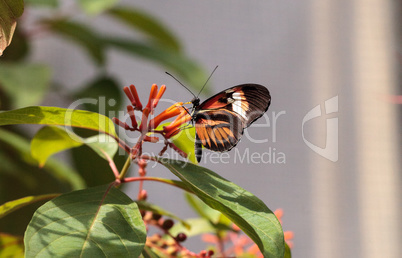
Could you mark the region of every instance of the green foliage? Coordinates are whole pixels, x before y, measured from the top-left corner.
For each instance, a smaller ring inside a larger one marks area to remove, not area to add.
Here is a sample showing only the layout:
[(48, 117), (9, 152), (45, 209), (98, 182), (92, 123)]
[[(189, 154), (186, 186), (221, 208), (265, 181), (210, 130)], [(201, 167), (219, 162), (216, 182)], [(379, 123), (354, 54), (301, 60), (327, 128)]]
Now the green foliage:
[(268, 209), (264, 203), (254, 195), (231, 182), (221, 177), (210, 170), (190, 163), (186, 163), (176, 160), (160, 159), (159, 162), (168, 168), (174, 174), (182, 180), (190, 190), (194, 192), (204, 203), (224, 214), (248, 235), (258, 246), (264, 256), (273, 257), (284, 257), (285, 246), (282, 228), (280, 223), (272, 211)]
[(185, 227), (181, 224), (176, 224), (170, 231), (171, 234), (176, 235), (179, 233), (184, 233), (189, 237), (191, 237), (207, 233), (212, 233), (216, 232), (216, 227), (212, 224), (208, 220), (204, 218), (199, 217), (197, 218), (191, 218), (184, 221), (191, 227), (187, 228)]
[(109, 256), (114, 257), (139, 257), (145, 244), (146, 230), (137, 205), (127, 196), (113, 186), (101, 186), (77, 191), (62, 195), (48, 202), (37, 210), (28, 226), (24, 239), (27, 257), (53, 257), (58, 256), (81, 257)]
[(7, 202), (2, 205), (0, 205), (0, 218), (1, 218), (12, 212), (25, 206), (39, 201), (44, 200), (51, 199), (56, 197), (60, 194), (47, 194), (45, 195), (33, 196), (29, 196), (19, 199), (13, 201)]
[[(129, 39), (116, 37), (112, 39), (105, 39), (105, 44), (106, 44), (115, 48), (133, 55), (148, 59), (164, 66), (171, 72), (179, 76), (189, 83), (190, 86), (196, 89), (201, 89), (207, 77), (202, 69), (193, 61), (184, 54), (174, 52), (158, 46), (154, 46)], [(208, 93), (209, 89), (205, 89), (204, 93)]]
[(0, 63), (0, 84), (4, 90), (11, 98), (14, 108), (24, 107), (31, 105), (35, 105), (41, 102), (49, 86), (51, 75), (50, 69), (46, 65), (18, 63), (14, 64), (8, 63)]
[(91, 15), (95, 15), (99, 14), (104, 11), (114, 6), (118, 1), (119, 0), (99, 0), (95, 1), (91, 0), (78, 0), (78, 1), (82, 8), (87, 14)]
[[(46, 8), (50, 15), (36, 17), (30, 29), (19, 25), (13, 42), (0, 60), (0, 108), (0, 124), (5, 129), (0, 129), (0, 257), (23, 256), (22, 235), (25, 231), (25, 257), (79, 256), (84, 257), (106, 256), (121, 257), (159, 257), (167, 255), (163, 250), (146, 246), (146, 231), (140, 211), (161, 215), (179, 221), (169, 230), (170, 236), (185, 232), (188, 237), (205, 233), (213, 233), (220, 236), (233, 231), (232, 223), (236, 224), (255, 242), (266, 257), (290, 257), (290, 249), (284, 242), (281, 225), (269, 208), (254, 195), (207, 169), (188, 162), (147, 157), (167, 167), (180, 181), (163, 178), (147, 177), (146, 179), (176, 187), (187, 192), (186, 199), (200, 217), (184, 220), (178, 214), (167, 211), (158, 205), (144, 200), (134, 201), (114, 186), (124, 186), (131, 180), (115, 177), (112, 172), (125, 174), (130, 164), (130, 157), (115, 155), (119, 145), (124, 147), (124, 141), (118, 138), (113, 122), (106, 116), (122, 110), (121, 83), (108, 72), (108, 50), (118, 50), (134, 58), (140, 58), (160, 66), (179, 77), (190, 87), (201, 89), (207, 77), (203, 69), (198, 63), (185, 53), (177, 36), (160, 21), (151, 15), (137, 8), (117, 5), (118, 0), (76, 0), (76, 8), (71, 13), (63, 11), (58, 0), (25, 0), (26, 5)], [(60, 35), (80, 48), (92, 60), (95, 67), (95, 75), (75, 92), (60, 91), (64, 85), (52, 78), (52, 69), (49, 64), (31, 64), (28, 57), (32, 45), (31, 38), (37, 34), (48, 36)], [(23, 13), (23, 0), (5, 0), (0, 2), (0, 52), (11, 42), (17, 19)], [(85, 19), (75, 19), (77, 15), (102, 15), (118, 22), (130, 31), (124, 37), (113, 32), (106, 34), (95, 29)], [(71, 100), (88, 98), (96, 101), (79, 106), (84, 110), (30, 105), (39, 105), (50, 90), (59, 97)], [(189, 161), (196, 163), (194, 152), (194, 128), (190, 128), (169, 140), (188, 155)], [(45, 125), (35, 134), (30, 145), (26, 132), (15, 126), (20, 124)], [(55, 159), (52, 155), (67, 150), (71, 151), (73, 167)], [(45, 200), (58, 196), (41, 206)], [(95, 186), (83, 190), (87, 186)]]
[(188, 156), (187, 158), (192, 162), (196, 164), (197, 162), (195, 155), (194, 143), (195, 135), (195, 129), (194, 127), (190, 127), (185, 130), (182, 131), (171, 139), (174, 144), (179, 148), (185, 152)]
[(99, 156), (107, 160), (106, 154), (109, 158), (113, 158), (118, 149), (118, 144), (114, 139), (107, 135), (103, 134), (97, 135), (84, 139), (76, 135), (72, 132), (68, 130), (53, 126), (47, 126), (39, 130), (32, 140), (31, 145), (31, 152), (33, 157), (39, 162), (40, 166), (43, 166), (48, 158), (55, 153), (86, 144), (96, 152), (97, 152)]
[[(76, 189), (80, 189), (85, 188), (85, 183), (82, 178), (73, 167), (53, 158), (49, 159), (43, 168), (38, 168), (38, 163), (31, 155), (29, 141), (24, 137), (6, 130), (0, 128), (0, 191), (0, 205), (12, 200), (28, 196), (70, 191)], [(1, 232), (6, 232), (18, 236), (22, 236), (34, 212), (39, 206), (43, 204), (43, 200), (24, 207), (15, 211), (11, 214), (0, 219), (0, 226)]]
[(42, 25), (46, 26), (55, 33), (59, 34), (68, 38), (72, 40), (84, 48), (96, 64), (101, 65), (105, 64), (105, 55), (104, 46), (102, 38), (95, 33), (92, 29), (85, 25), (77, 22), (74, 22), (63, 19), (57, 20), (43, 20)]
[(291, 258), (291, 250), (288, 244), (286, 244), (285, 249), (285, 253), (284, 258)]
[(121, 108), (122, 104), (122, 98), (121, 87), (116, 79), (102, 75), (98, 76), (84, 85), (81, 86), (79, 91), (73, 93), (73, 99), (86, 99), (91, 100), (83, 104), (83, 109), (94, 112), (102, 114), (106, 116), (112, 114), (117, 114)]
[(59, 6), (59, 1), (57, 0), (25, 0), (25, 4), (37, 6), (42, 6), (55, 8)]
[[(49, 159), (47, 164), (42, 168), (47, 172), (53, 177), (59, 181), (67, 184), (71, 187), (67, 189), (81, 189), (85, 187), (85, 184), (82, 179), (75, 170), (67, 165), (60, 162), (54, 159)], [(7, 131), (3, 129), (0, 129), (0, 141), (9, 145), (12, 149), (18, 153), (19, 157), (23, 158), (25, 162), (33, 166), (38, 166), (38, 162), (31, 156), (31, 151), (29, 142), (24, 138), (16, 134)], [(14, 167), (11, 168), (15, 174), (18, 170), (18, 169)], [(21, 175), (21, 179), (22, 178), (26, 177)], [(30, 184), (27, 181), (26, 184)], [(65, 189), (62, 190), (65, 191)]]
[(24, 250), (23, 241), (22, 237), (15, 236), (8, 234), (0, 233), (0, 257), (12, 257), (16, 258), (20, 257), (23, 258), (24, 256)]
[(109, 10), (108, 12), (110, 15), (118, 19), (135, 29), (137, 29), (142, 32), (149, 37), (150, 40), (164, 47), (169, 48), (176, 51), (180, 51), (181, 47), (177, 39), (173, 35), (163, 24), (159, 22), (155, 19), (142, 11), (137, 9), (124, 7), (117, 7)]
[(28, 107), (10, 111), (5, 111), (0, 113), (0, 125), (30, 124), (55, 125), (61, 125), (69, 127), (77, 127), (97, 131), (108, 134), (108, 135), (117, 137), (115, 131), (113, 122), (108, 118), (102, 115), (88, 111), (67, 109), (54, 107), (37, 106), (35, 107)]
[(217, 224), (219, 221), (222, 214), (216, 210), (211, 208), (205, 203), (203, 202), (198, 198), (191, 194), (187, 193), (185, 193), (186, 200), (193, 209), (194, 210), (203, 218), (204, 218), (208, 221), (213, 224)]

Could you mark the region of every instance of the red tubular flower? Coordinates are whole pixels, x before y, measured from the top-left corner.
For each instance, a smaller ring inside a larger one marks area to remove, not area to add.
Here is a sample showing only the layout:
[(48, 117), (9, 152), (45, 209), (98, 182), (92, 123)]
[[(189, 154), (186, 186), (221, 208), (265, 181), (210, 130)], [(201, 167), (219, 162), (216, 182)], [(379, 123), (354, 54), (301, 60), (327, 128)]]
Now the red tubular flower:
[(187, 158), (187, 153), (184, 152), (174, 144), (172, 143), (168, 143), (169, 147), (170, 147), (175, 150), (178, 154), (185, 158)]
[(274, 212), (275, 215), (281, 224), (282, 224), (282, 220), (283, 214), (283, 212), (284, 214), (283, 209), (279, 208), (278, 210), (277, 208)]
[(183, 102), (178, 102), (176, 103), (164, 111), (154, 118), (150, 120), (148, 127), (148, 128), (153, 129), (157, 128), (161, 122), (168, 119), (181, 114), (182, 110), (181, 106), (183, 105)]
[(126, 130), (130, 130), (131, 129), (129, 125), (126, 123), (119, 120), (119, 119), (115, 117), (113, 118), (112, 119), (113, 122)]
[(138, 127), (136, 119), (134, 112), (134, 108), (132, 106), (128, 105), (127, 108), (127, 110), (131, 120), (132, 126), (135, 129), (137, 129), (137, 125)]
[(180, 126), (190, 121), (191, 120), (191, 116), (186, 112), (188, 111), (184, 111), (170, 124), (169, 125), (164, 127), (163, 129), (166, 138), (169, 138), (177, 134), (180, 130)]
[(162, 85), (158, 93), (153, 101), (152, 106), (153, 110), (156, 107), (160, 99), (163, 95), (166, 90), (166, 86), (164, 85)]
[(133, 107), (137, 106), (136, 105), (136, 102), (133, 96), (132, 92), (131, 92), (129, 87), (124, 87), (123, 90), (126, 95), (129, 99)]
[(133, 105), (135, 109), (140, 110), (142, 110), (142, 105), (139, 98), (136, 88), (134, 85), (130, 85), (129, 89), (130, 89), (132, 95), (135, 101), (135, 106)]
[(158, 86), (155, 84), (153, 84), (151, 88), (151, 89), (148, 102), (145, 108), (148, 108), (151, 112), (153, 108), (153, 104), (152, 106), (154, 99), (155, 101), (157, 94), (158, 96)]
[[(183, 106), (183, 102), (177, 102), (149, 121), (149, 115), (153, 113), (161, 98), (166, 90), (166, 86), (162, 85), (159, 90), (157, 85), (153, 84), (151, 88), (147, 105), (143, 108), (138, 96), (138, 94), (135, 86), (131, 85), (128, 87), (124, 87), (124, 91), (132, 104), (127, 106), (127, 112), (130, 118), (132, 126), (131, 128), (127, 123), (121, 121), (117, 118), (113, 118), (113, 122), (118, 125), (127, 130), (134, 131), (139, 131), (141, 135), (137, 143), (131, 148), (124, 144), (125, 151), (129, 152), (133, 159), (140, 156), (142, 152), (142, 146), (143, 142), (150, 142), (154, 143), (159, 141), (159, 138), (148, 134), (162, 134), (165, 139), (165, 146), (161, 152), (162, 156), (168, 146), (177, 152), (184, 157), (188, 156), (174, 144), (166, 140), (180, 132), (180, 126), (185, 123), (191, 120), (191, 116), (188, 114), (188, 110)], [(163, 130), (156, 130), (160, 123), (175, 116), (178, 116), (171, 124), (163, 128)], [(135, 110), (142, 112), (141, 122), (138, 126), (135, 114)]]
[(156, 98), (157, 94), (157, 90), (158, 88), (156, 84), (153, 84), (151, 88), (151, 89), (148, 102), (146, 106), (142, 111), (142, 116), (141, 123), (139, 129), (142, 133), (144, 133), (148, 131), (148, 128), (146, 127), (148, 119), (149, 114), (153, 112), (152, 103), (155, 98)]
[(144, 138), (144, 141), (149, 142), (155, 143), (159, 141), (159, 138), (154, 136), (150, 136), (146, 135)]

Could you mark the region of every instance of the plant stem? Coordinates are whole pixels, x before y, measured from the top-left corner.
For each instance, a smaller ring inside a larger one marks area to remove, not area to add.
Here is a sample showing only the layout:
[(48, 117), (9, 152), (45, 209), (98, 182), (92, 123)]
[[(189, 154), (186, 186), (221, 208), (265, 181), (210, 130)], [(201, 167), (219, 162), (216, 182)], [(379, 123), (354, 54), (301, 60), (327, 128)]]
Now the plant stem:
[(119, 178), (121, 180), (123, 180), (126, 175), (131, 164), (131, 156), (130, 154), (126, 161), (120, 173)]

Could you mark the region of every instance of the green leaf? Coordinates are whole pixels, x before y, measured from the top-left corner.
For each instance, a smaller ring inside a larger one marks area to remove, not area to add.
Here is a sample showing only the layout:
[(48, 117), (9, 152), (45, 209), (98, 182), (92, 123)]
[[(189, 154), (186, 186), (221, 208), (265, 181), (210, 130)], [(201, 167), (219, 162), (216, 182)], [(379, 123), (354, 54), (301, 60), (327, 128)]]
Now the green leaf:
[(155, 43), (160, 44), (160, 46), (169, 48), (176, 51), (179, 51), (181, 47), (178, 41), (174, 35), (161, 23), (153, 17), (138, 9), (136, 9), (129, 7), (125, 6), (123, 7), (117, 7), (112, 9), (108, 11), (109, 14), (130, 26), (131, 27), (140, 31), (151, 38)]
[(287, 243), (285, 241), (286, 247), (285, 245), (286, 250), (285, 248), (285, 253), (284, 258), (291, 258), (291, 250)]
[(195, 129), (194, 127), (190, 127), (183, 130), (177, 135), (171, 138), (171, 141), (179, 148), (188, 155), (187, 158), (189, 160), (193, 163), (196, 164), (198, 163), (195, 156), (195, 149), (194, 145), (195, 141)]
[[(172, 142), (180, 149), (187, 154), (187, 159), (196, 164), (198, 163), (195, 156), (195, 150), (194, 146), (195, 142), (195, 129), (194, 127), (190, 127), (180, 131), (177, 135), (173, 136), (170, 140)], [(157, 130), (163, 130), (163, 127), (168, 125), (172, 122), (166, 122), (168, 123), (163, 123), (159, 125), (156, 129)], [(149, 133), (150, 136), (153, 133)]]
[(41, 102), (48, 88), (51, 77), (50, 68), (44, 65), (17, 63), (2, 63), (0, 66), (0, 85), (12, 99), (13, 107), (18, 108), (37, 104)]
[(71, 148), (78, 147), (85, 144), (94, 150), (97, 154), (108, 161), (103, 152), (105, 152), (112, 159), (118, 149), (118, 144), (113, 138), (105, 134), (97, 135), (84, 139), (76, 135), (72, 132), (63, 128), (52, 126), (46, 126), (39, 130), (32, 140), (31, 143), (31, 152), (33, 157), (38, 161), (40, 166), (43, 166), (48, 158), (49, 157), (54, 154)]
[(153, 211), (151, 212), (157, 213), (161, 215), (166, 216), (179, 221), (183, 224), (184, 227), (189, 228), (190, 226), (189, 224), (177, 216), (170, 212), (169, 212), (158, 206), (145, 201), (136, 201), (137, 204), (140, 210)]
[(119, 0), (99, 0), (95, 1), (91, 0), (79, 0), (79, 2), (82, 8), (87, 14), (92, 15), (96, 15), (114, 6), (118, 1)]
[(25, 0), (25, 4), (27, 4), (35, 6), (44, 6), (48, 7), (55, 8), (59, 6), (59, 4), (58, 0)]
[(168, 231), (173, 235), (177, 235), (178, 233), (182, 233), (186, 234), (187, 237), (190, 237), (207, 233), (216, 233), (216, 230), (214, 226), (207, 219), (203, 218), (191, 218), (184, 221), (189, 225), (190, 225), (190, 228), (186, 228), (181, 224), (176, 224)]
[(117, 142), (111, 137), (107, 135), (103, 134), (100, 135), (97, 135), (84, 139), (83, 142), (96, 152), (99, 156), (106, 160), (108, 160), (104, 153), (106, 153), (112, 160), (119, 147)]
[[(145, 246), (141, 256), (139, 257), (148, 258), (158, 258), (162, 256), (164, 254), (159, 255), (154, 252), (154, 250), (147, 246)], [(155, 251), (157, 251), (156, 249)]]
[(42, 24), (48, 27), (52, 31), (68, 38), (74, 41), (85, 49), (96, 64), (101, 65), (105, 64), (105, 57), (104, 46), (102, 38), (95, 33), (91, 28), (79, 23), (60, 19), (58, 20), (42, 20)]
[(187, 201), (194, 210), (202, 217), (214, 224), (218, 224), (221, 213), (211, 208), (206, 204), (200, 200), (200, 199), (189, 193), (185, 193), (185, 197)]
[(24, 8), (24, 4), (23, 0), (2, 0), (0, 3), (0, 18), (1, 16), (0, 23), (0, 56), (2, 55), (5, 48), (11, 43), (12, 37), (16, 27), (16, 19), (22, 15)]
[[(54, 159), (49, 159), (44, 168), (51, 175), (60, 181), (65, 182), (69, 184), (73, 190), (81, 189), (86, 186), (79, 174), (73, 169), (65, 164)], [(0, 129), (0, 141), (4, 142), (11, 146), (20, 153), (20, 155), (24, 157), (27, 163), (33, 165), (38, 165), (35, 159), (31, 156), (30, 145), (28, 141), (22, 137), (14, 133), (12, 133), (2, 129)], [(3, 120), (1, 116), (4, 113), (0, 113), (0, 122), (0, 124)]]
[(14, 236), (9, 234), (1, 233), (0, 234), (0, 257), (11, 257), (16, 258), (20, 257), (22, 258), (24, 257), (24, 253), (23, 238), (19, 236)]
[(138, 257), (143, 250), (146, 239), (146, 229), (137, 205), (125, 194), (113, 186), (102, 186), (78, 191), (62, 195), (46, 203), (37, 210), (27, 228), (24, 239), (25, 247), (25, 256), (31, 257)]
[[(158, 46), (155, 46), (151, 44), (146, 44), (127, 39), (115, 38), (111, 39), (105, 39), (105, 44), (119, 49), (133, 55), (157, 62), (165, 67), (171, 73), (180, 77), (192, 87), (195, 89), (200, 90), (206, 80), (207, 76), (202, 68), (197, 63), (181, 53), (177, 53), (176, 51), (169, 51)], [(209, 90), (205, 87), (204, 93), (208, 94)]]
[(283, 231), (280, 223), (272, 211), (258, 198), (249, 192), (229, 181), (221, 177), (207, 168), (177, 160), (161, 159), (157, 160), (183, 181), (187, 186), (191, 190), (204, 202), (214, 209), (218, 210), (226, 216), (248, 235), (258, 246), (260, 250), (265, 257), (283, 257), (285, 252), (285, 247)]
[(59, 125), (83, 128), (100, 132), (105, 133), (113, 137), (117, 137), (113, 123), (109, 118), (99, 114), (87, 111), (61, 108), (55, 107), (37, 106), (28, 107), (14, 110), (0, 112), (0, 125), (25, 124), (36, 124), (55, 125)]
[(43, 200), (51, 199), (56, 197), (60, 195), (61, 194), (47, 194), (45, 195), (33, 196), (29, 196), (15, 200), (7, 202), (1, 205), (0, 206), (0, 218), (1, 218), (14, 211), (32, 203), (34, 203)]
[(42, 128), (38, 131), (34, 137), (31, 142), (31, 153), (34, 158), (38, 161), (40, 166), (43, 166), (48, 158), (52, 155), (58, 152), (68, 149), (80, 146), (84, 143), (81, 141), (74, 140), (81, 137), (72, 137), (63, 129), (58, 127), (52, 126), (47, 126)]

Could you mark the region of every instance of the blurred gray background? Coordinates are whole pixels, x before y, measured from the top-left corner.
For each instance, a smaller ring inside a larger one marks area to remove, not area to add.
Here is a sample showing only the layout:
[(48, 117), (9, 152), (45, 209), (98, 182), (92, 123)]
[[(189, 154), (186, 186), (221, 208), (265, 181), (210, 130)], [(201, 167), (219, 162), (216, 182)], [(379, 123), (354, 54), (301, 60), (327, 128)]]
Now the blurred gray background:
[[(386, 97), (396, 92), (398, 82), (396, 66), (398, 49), (395, 31), (394, 6), (390, 1), (370, 0), (332, 1), (326, 0), (284, 1), (154, 1), (120, 1), (142, 8), (165, 23), (182, 42), (187, 54), (197, 60), (208, 70), (220, 65), (210, 82), (213, 94), (240, 83), (253, 82), (267, 86), (272, 96), (272, 103), (267, 113), (268, 119), (260, 119), (246, 132), (255, 139), (268, 139), (263, 143), (257, 143), (245, 135), (235, 150), (231, 151), (228, 165), (208, 158), (210, 153), (205, 150), (202, 164), (258, 196), (273, 210), (280, 208), (284, 209), (283, 228), (294, 232), (292, 257), (398, 257), (401, 253), (401, 219), (400, 138), (400, 125), (397, 114), (397, 105), (388, 102)], [(124, 87), (135, 83), (142, 99), (147, 100), (151, 84), (168, 85), (164, 98), (176, 101), (191, 101), (192, 95), (164, 73), (165, 69), (143, 60), (130, 58), (118, 52), (110, 52), (109, 72), (124, 81)], [(93, 67), (83, 53), (60, 39), (37, 39), (33, 59), (47, 62), (53, 66), (56, 79), (67, 85), (82, 85), (93, 73)], [(150, 200), (186, 219), (196, 214), (187, 207), (181, 191), (158, 183), (145, 182)], [(304, 123), (304, 139), (324, 149), (327, 142), (327, 118), (338, 122), (337, 161), (333, 162), (315, 152), (306, 145), (302, 135), (302, 126), (304, 115), (320, 104), (322, 115)], [(125, 34), (124, 28), (96, 16), (90, 23), (106, 33), (119, 30)], [(259, 154), (271, 152), (271, 162), (239, 162), (239, 156), (247, 152)], [(149, 175), (174, 178), (167, 169), (159, 166), (148, 169)], [(325, 101), (338, 96), (338, 111), (326, 115)], [(125, 191), (132, 197), (137, 196), (137, 185), (133, 184)], [(189, 243), (190, 248), (201, 250), (205, 246), (196, 240)], [(157, 111), (162, 110), (169, 105), (162, 102)], [(59, 105), (56, 100), (48, 100), (48, 104)], [(272, 155), (284, 157), (279, 163)], [(160, 146), (148, 150), (160, 151)], [(202, 100), (210, 96), (200, 95)]]

